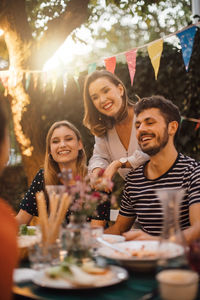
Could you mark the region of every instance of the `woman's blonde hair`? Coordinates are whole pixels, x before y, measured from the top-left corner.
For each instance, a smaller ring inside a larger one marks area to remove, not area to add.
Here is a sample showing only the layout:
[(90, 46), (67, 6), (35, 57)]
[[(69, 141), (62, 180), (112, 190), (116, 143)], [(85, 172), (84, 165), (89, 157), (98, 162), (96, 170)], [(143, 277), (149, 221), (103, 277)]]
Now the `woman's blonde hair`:
[[(123, 120), (127, 117), (128, 112), (127, 107), (129, 106), (133, 106), (133, 104), (128, 97), (127, 94), (126, 88), (122, 81), (114, 74), (106, 70), (97, 70), (87, 76), (85, 80), (84, 87), (84, 115), (83, 124), (89, 129), (92, 134), (100, 137), (106, 134), (107, 130), (113, 128), (114, 124), (119, 122)], [(90, 84), (96, 80), (101, 77), (105, 77), (112, 83), (117, 86), (120, 84), (122, 85), (124, 92), (122, 96), (123, 105), (119, 114), (117, 118), (109, 117), (99, 112), (94, 105), (89, 93), (89, 88)]]
[[(58, 177), (58, 173), (60, 173), (60, 170), (58, 164), (53, 158), (50, 152), (50, 141), (53, 134), (54, 130), (62, 126), (65, 126), (70, 129), (74, 132), (76, 136), (78, 141), (82, 141), (81, 135), (78, 129), (71, 123), (69, 121), (63, 120), (64, 121), (59, 121), (54, 123), (50, 128), (47, 134), (46, 141), (46, 149), (44, 163), (44, 177), (45, 185), (53, 185), (60, 184), (59, 178)], [(76, 167), (77, 165), (77, 175), (83, 177), (85, 176), (87, 172), (86, 161), (86, 154), (84, 148), (80, 149), (78, 154)]]

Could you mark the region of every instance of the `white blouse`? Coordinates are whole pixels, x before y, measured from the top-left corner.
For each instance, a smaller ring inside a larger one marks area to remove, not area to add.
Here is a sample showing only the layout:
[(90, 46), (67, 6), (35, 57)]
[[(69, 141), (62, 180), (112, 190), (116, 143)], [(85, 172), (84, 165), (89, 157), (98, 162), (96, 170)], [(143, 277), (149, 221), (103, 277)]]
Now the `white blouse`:
[[(102, 137), (95, 137), (95, 143), (94, 147), (93, 154), (89, 162), (88, 170), (90, 172), (95, 168), (99, 167), (105, 169), (112, 161), (117, 160), (123, 157), (128, 157), (128, 160), (133, 168), (135, 169), (141, 165), (148, 160), (149, 160), (149, 156), (141, 151), (137, 141), (136, 135), (135, 122), (135, 118), (133, 119), (132, 129), (128, 149), (127, 151), (120, 140), (115, 127), (107, 131), (107, 134)], [(120, 168), (118, 171), (122, 178), (125, 178), (126, 174), (131, 170), (128, 168)]]

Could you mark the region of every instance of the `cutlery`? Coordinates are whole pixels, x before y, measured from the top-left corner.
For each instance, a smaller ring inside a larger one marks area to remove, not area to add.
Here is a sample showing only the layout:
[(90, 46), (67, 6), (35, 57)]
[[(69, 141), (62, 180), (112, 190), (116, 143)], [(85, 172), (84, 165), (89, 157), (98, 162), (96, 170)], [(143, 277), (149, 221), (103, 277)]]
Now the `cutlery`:
[(121, 249), (110, 243), (106, 241), (100, 237), (97, 237), (97, 241), (102, 244), (118, 252), (125, 254), (130, 257), (132, 257), (132, 255), (127, 251), (123, 249)]
[(151, 291), (152, 292), (147, 293), (137, 300), (153, 300), (158, 294), (158, 289), (156, 288)]

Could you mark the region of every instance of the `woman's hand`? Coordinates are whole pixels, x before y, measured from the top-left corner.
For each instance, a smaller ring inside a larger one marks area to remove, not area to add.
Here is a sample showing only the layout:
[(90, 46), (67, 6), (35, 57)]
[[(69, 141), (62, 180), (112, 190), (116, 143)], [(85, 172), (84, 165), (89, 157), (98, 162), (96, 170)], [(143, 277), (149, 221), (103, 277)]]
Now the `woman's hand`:
[(96, 190), (108, 192), (112, 191), (113, 184), (110, 178), (106, 176), (104, 176), (105, 171), (104, 170), (104, 169), (99, 168), (95, 168), (90, 176), (90, 183), (92, 188)]
[(124, 233), (123, 236), (124, 236), (126, 240), (157, 240), (158, 238), (154, 236), (150, 235), (146, 233), (141, 230), (131, 230), (129, 231)]
[(103, 177), (109, 179), (107, 180), (112, 180), (113, 177), (120, 167), (121, 167), (121, 162), (120, 164), (119, 160), (116, 160), (112, 162), (105, 170), (103, 174)]

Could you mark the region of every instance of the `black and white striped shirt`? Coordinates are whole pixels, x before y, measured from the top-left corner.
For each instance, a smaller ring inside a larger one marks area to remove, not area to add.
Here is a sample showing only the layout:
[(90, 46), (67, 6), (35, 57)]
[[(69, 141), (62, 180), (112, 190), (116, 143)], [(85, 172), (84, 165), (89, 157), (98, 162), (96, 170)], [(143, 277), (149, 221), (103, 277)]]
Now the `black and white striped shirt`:
[(155, 190), (166, 189), (174, 189), (181, 188), (185, 190), (185, 195), (181, 203), (180, 210), (180, 223), (181, 229), (185, 229), (190, 226), (189, 217), (189, 206), (195, 203), (200, 203), (200, 163), (189, 157), (182, 154), (179, 154), (173, 165), (165, 174), (154, 180), (150, 180), (145, 177), (144, 172), (145, 165), (139, 167), (139, 168), (128, 173), (126, 177), (126, 181), (120, 207), (120, 215), (128, 217), (137, 217), (139, 223), (143, 231), (153, 235), (160, 235), (163, 224), (163, 212), (159, 198), (156, 195)]

